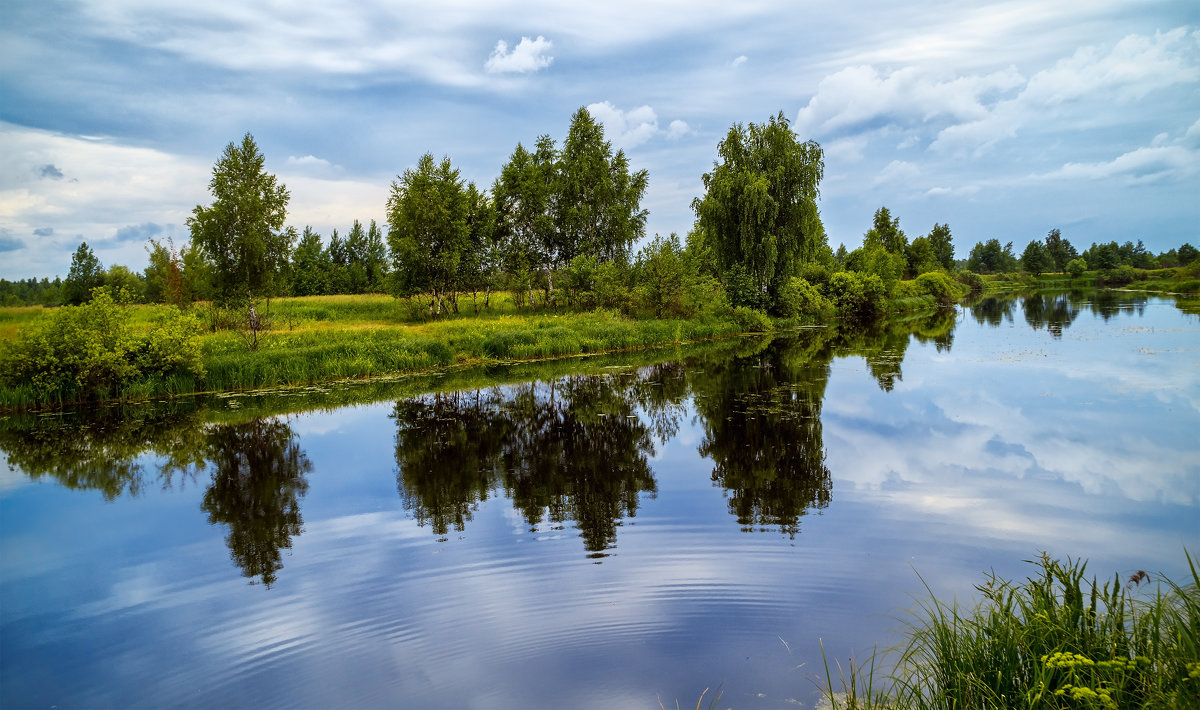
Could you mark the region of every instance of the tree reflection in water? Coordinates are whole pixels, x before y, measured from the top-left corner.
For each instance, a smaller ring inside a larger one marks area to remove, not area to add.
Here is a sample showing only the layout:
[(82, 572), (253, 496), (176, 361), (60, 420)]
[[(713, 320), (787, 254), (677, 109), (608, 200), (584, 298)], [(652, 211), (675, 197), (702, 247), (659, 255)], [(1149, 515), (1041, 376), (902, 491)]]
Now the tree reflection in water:
[(639, 493), (653, 493), (657, 488), (646, 457), (654, 452), (648, 428), (640, 421), (626, 387), (618, 378), (575, 376), (549, 383), (439, 394), (397, 402), (391, 415), (397, 422), (396, 447), (397, 485), (406, 506), (421, 525), (430, 524), (436, 535), (445, 535), (451, 528), (462, 530), (480, 501), (501, 487), (532, 528), (546, 522), (558, 525), (575, 520), (588, 552), (599, 555), (615, 543), (617, 521), (636, 515)]
[(282, 566), (280, 550), (291, 546), (291, 538), (303, 530), (298, 501), (308, 487), (304, 476), (312, 467), (286, 420), (257, 418), (238, 424), (203, 424), (195, 404), (172, 403), (165, 405), (120, 406), (54, 416), (23, 414), (0, 417), (0, 445), (11, 468), (18, 468), (34, 479), (48, 477), (71, 489), (97, 490), (108, 500), (139, 496), (150, 482), (167, 489), (198, 479), (198, 474), (212, 466), (212, 479), (201, 504), (211, 523), (228, 524), (230, 554), (246, 576), (271, 586)]
[(226, 539), (233, 560), (242, 570), (244, 577), (259, 578), (268, 588), (276, 579), (276, 573), (282, 569), (281, 550), (291, 548), (291, 538), (303, 531), (298, 499), (308, 490), (305, 475), (311, 471), (311, 464), (288, 424), (280, 419), (256, 418), (243, 424), (220, 425), (209, 429), (206, 438), (206, 459), (214, 465), (211, 485), (204, 495), (202, 507), (209, 515), (209, 522), (229, 525), (229, 533)]

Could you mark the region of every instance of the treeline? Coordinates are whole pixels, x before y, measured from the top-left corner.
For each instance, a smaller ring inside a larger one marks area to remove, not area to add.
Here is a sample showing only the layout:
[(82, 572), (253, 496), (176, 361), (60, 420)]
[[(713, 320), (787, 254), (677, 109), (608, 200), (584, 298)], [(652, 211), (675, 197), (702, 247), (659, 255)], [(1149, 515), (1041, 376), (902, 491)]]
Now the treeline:
[(1089, 248), (1080, 253), (1056, 228), (1049, 231), (1044, 239), (1030, 241), (1019, 257), (1014, 253), (1012, 241), (1002, 246), (996, 238), (975, 244), (962, 266), (971, 271), (984, 274), (1014, 273), (1020, 271), (1036, 276), (1046, 273), (1065, 273), (1077, 278), (1087, 270), (1106, 272), (1110, 278), (1120, 276), (1122, 271), (1135, 269), (1148, 270), (1188, 266), (1200, 258), (1200, 251), (1188, 243), (1156, 255), (1152, 254), (1140, 239), (1136, 242), (1098, 244), (1093, 242)]

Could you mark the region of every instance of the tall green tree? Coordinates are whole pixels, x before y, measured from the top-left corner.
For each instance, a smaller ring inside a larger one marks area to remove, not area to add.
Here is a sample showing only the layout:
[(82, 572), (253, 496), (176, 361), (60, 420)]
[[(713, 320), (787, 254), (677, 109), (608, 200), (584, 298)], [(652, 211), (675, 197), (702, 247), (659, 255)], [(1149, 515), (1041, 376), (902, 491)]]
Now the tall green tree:
[(1035, 240), (1030, 242), (1024, 250), (1020, 261), (1023, 268), (1032, 275), (1038, 276), (1054, 267), (1054, 263), (1047, 248), (1042, 242)]
[(1079, 255), (1076, 249), (1067, 239), (1062, 237), (1059, 228), (1054, 228), (1049, 231), (1045, 239), (1045, 247), (1053, 265), (1054, 270), (1058, 272), (1064, 272), (1068, 263)]
[(954, 268), (955, 257), (951, 231), (948, 224), (935, 224), (927, 236), (930, 242), (937, 260), (943, 269), (951, 272)]
[(183, 274), (183, 266), (181, 258), (172, 241), (169, 237), (166, 245), (153, 239), (149, 240), (147, 247), (149, 254), (149, 264), (144, 271), (145, 285), (145, 297), (148, 302), (169, 304), (180, 306), (184, 305)]
[(90, 300), (92, 289), (103, 285), (104, 272), (100, 261), (94, 254), (91, 248), (85, 242), (81, 242), (74, 254), (67, 278), (63, 284), (63, 297), (66, 304), (77, 305)]
[(782, 111), (763, 124), (735, 124), (718, 146), (718, 157), (712, 171), (703, 175), (705, 195), (692, 201), (699, 227), (712, 248), (723, 281), (747, 279), (750, 289), (737, 289), (736, 299), (771, 306), (779, 292), (804, 262), (815, 257), (826, 244), (817, 206), (819, 184), (823, 174), (823, 153), (815, 141), (800, 142)]
[(595, 121), (586, 108), (580, 108), (573, 116), (568, 134), (560, 153), (556, 172), (555, 215), (561, 243), (561, 260), (564, 264), (580, 254), (594, 255), (601, 261), (628, 262), (630, 246), (645, 234), (646, 211), (639, 206), (648, 182), (647, 171), (630, 172), (628, 160), (623, 151), (613, 154), (610, 142), (604, 139), (603, 127)]
[(213, 285), (216, 298), (223, 303), (238, 301), (252, 302), (255, 298), (272, 295), (282, 287), (292, 244), (297, 236), (294, 230), (283, 228), (290, 195), (286, 187), (264, 169), (265, 160), (251, 135), (246, 133), (240, 144), (229, 143), (214, 168), (209, 188), (214, 200), (209, 207), (197, 206), (188, 220), (193, 245), (204, 252), (213, 264)]
[(299, 296), (322, 295), (328, 293), (329, 281), (329, 265), (322, 245), (321, 238), (310, 226), (306, 226), (294, 251), (291, 272), (291, 291), (293, 295)]
[(429, 312), (431, 316), (441, 316), (447, 299), (456, 290), (459, 262), (469, 244), (470, 230), (467, 221), (469, 207), (468, 194), (457, 169), (453, 168), (448, 157), (436, 162), (431, 154), (426, 153), (420, 160), (416, 168), (407, 170), (393, 182), (388, 205), (389, 242), (394, 262), (396, 294), (404, 297), (428, 294), (430, 298)]
[(886, 206), (881, 206), (874, 214), (872, 227), (864, 236), (864, 245), (877, 242), (885, 248), (889, 253), (904, 255), (908, 244), (907, 237), (899, 225), (899, 217), (893, 217)]
[(532, 306), (532, 272), (543, 271), (548, 277), (562, 258), (557, 239), (557, 231), (552, 211), (556, 178), (556, 153), (553, 142), (548, 136), (541, 136), (532, 152), (518, 144), (495, 183), (492, 191), (497, 217), (497, 236), (505, 246), (506, 270), (513, 274), (518, 289), (528, 290)]

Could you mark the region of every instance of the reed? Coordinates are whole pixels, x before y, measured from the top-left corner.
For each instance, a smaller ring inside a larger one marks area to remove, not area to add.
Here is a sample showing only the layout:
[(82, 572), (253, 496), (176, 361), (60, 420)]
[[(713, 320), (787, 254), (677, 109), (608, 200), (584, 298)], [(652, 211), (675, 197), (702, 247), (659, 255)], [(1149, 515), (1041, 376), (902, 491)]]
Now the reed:
[(1035, 573), (1019, 584), (990, 575), (977, 588), (983, 597), (976, 605), (965, 609), (930, 597), (919, 605), (901, 646), (878, 659), (880, 664), (891, 661), (886, 694), (875, 691), (875, 657), (865, 674), (860, 668), (838, 678), (842, 689), (836, 693), (834, 679), (827, 669), (824, 695), (833, 708), (1134, 708), (1200, 708), (1200, 579), (1195, 562), (1185, 550), (1191, 579), (1183, 585), (1165, 579), (1150, 594), (1140, 589), (1150, 578), (1143, 570), (1124, 581), (1117, 577), (1102, 583), (1086, 577), (1086, 562), (1075, 560), (1060, 561), (1045, 555), (1033, 562)]

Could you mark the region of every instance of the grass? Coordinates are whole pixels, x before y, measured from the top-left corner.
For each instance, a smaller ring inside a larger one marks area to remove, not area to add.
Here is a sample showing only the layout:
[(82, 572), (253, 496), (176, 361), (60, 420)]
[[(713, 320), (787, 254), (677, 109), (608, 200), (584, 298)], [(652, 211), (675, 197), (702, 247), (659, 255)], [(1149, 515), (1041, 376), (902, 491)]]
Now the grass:
[[(890, 653), (870, 660), (866, 668), (851, 665), (847, 676), (840, 668), (836, 682), (826, 662), (825, 698), (832, 708), (958, 709), (981, 708), (1200, 708), (1200, 577), (1195, 562), (1185, 550), (1191, 577), (1183, 586), (1166, 579), (1152, 591), (1140, 590), (1150, 576), (1141, 570), (1127, 581), (1116, 577), (1103, 583), (1086, 577), (1086, 562), (1072, 560), (1060, 561), (1045, 555), (1032, 563), (1036, 572), (1019, 584), (990, 575), (977, 587), (983, 600), (967, 610), (931, 597), (921, 603), (908, 625), (904, 643)], [(890, 659), (892, 669), (883, 684), (878, 682), (875, 669)]]

